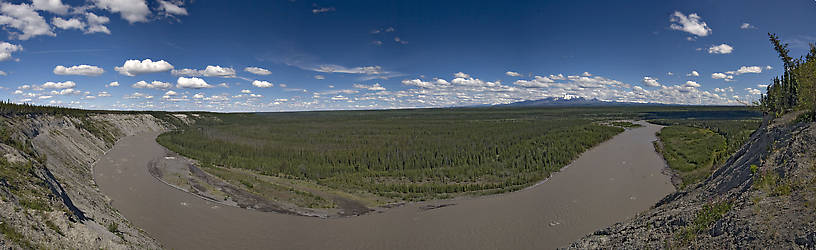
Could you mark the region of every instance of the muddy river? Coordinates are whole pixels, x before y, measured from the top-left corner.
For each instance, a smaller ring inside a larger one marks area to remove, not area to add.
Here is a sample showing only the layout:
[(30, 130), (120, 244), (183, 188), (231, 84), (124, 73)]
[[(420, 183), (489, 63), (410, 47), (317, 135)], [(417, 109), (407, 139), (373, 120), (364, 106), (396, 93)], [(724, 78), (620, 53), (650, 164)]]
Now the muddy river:
[[(577, 239), (596, 230), (633, 216), (649, 207), (674, 190), (669, 177), (661, 173), (665, 164), (653, 148), (652, 144), (660, 127), (653, 125), (628, 130), (584, 153), (580, 158), (545, 181), (527, 189), (511, 193), (473, 198), (416, 203), (412, 203), (382, 212), (347, 218), (325, 219), (260, 212), (217, 204), (163, 184), (149, 174), (147, 164), (151, 159), (164, 156), (164, 148), (154, 141), (158, 133), (149, 133), (124, 138), (96, 163), (94, 177), (101, 190), (113, 200), (113, 204), (126, 218), (171, 249), (548, 249), (564, 246)], [(434, 209), (426, 209), (430, 206), (447, 205)]]

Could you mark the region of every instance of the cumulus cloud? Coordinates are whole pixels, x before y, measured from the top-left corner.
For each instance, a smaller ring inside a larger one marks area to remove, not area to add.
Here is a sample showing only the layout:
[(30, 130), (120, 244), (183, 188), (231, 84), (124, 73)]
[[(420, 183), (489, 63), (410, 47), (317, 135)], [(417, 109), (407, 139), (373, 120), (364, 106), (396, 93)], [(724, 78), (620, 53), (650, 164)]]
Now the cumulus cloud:
[(762, 72), (762, 68), (759, 66), (742, 66), (734, 73), (738, 75), (748, 73), (760, 73)]
[(55, 27), (66, 30), (69, 29), (74, 29), (83, 30), (85, 29), (85, 25), (83, 22), (76, 18), (64, 19), (60, 17), (54, 17), (51, 22)]
[(138, 22), (148, 22), (147, 16), (151, 14), (151, 13), (145, 0), (93, 0), (96, 7), (102, 9), (115, 13), (119, 13), (122, 18), (132, 24)]
[(266, 81), (254, 80), (252, 83), (253, 86), (261, 88), (267, 88), (275, 86), (273, 85), (275, 84)]
[(139, 88), (160, 89), (168, 89), (173, 87), (170, 83), (158, 81), (153, 81), (149, 83), (145, 81), (139, 81), (131, 85), (131, 87), (135, 88)]
[(72, 88), (67, 88), (58, 91), (56, 90), (51, 91), (50, 94), (53, 95), (66, 95), (77, 94), (81, 94), (81, 92), (76, 90)]
[(195, 77), (188, 78), (184, 77), (180, 77), (177, 79), (177, 83), (176, 87), (179, 88), (185, 88), (196, 89), (209, 88), (214, 87), (205, 82), (203, 79)]
[(743, 23), (740, 27), (740, 29), (756, 29), (756, 27), (749, 23)]
[(33, 0), (32, 5), (35, 9), (40, 10), (46, 11), (60, 15), (64, 15), (68, 13), (70, 6), (63, 4), (61, 0)]
[(216, 66), (208, 65), (205, 69), (201, 70), (190, 69), (172, 70), (172, 75), (195, 76), (215, 77), (230, 78), (235, 77), (236, 72), (233, 68), (227, 67)]
[(186, 9), (180, 6), (184, 2), (174, 3), (169, 1), (159, 0), (158, 0), (159, 6), (159, 10), (171, 15), (188, 15), (188, 13)]
[(696, 82), (692, 81), (688, 81), (683, 85), (686, 87), (690, 87), (697, 88), (702, 86)]
[(82, 64), (84, 65), (79, 65), (67, 67), (60, 65), (56, 66), (53, 70), (53, 73), (59, 75), (73, 75), (94, 76), (98, 76), (104, 73), (103, 69), (99, 67), (90, 65), (86, 65)]
[(23, 40), (27, 40), (33, 37), (43, 35), (52, 36), (56, 36), (51, 27), (42, 16), (39, 15), (33, 6), (24, 3), (20, 4), (14, 4), (3, 2), (0, 5), (0, 26), (3, 26), (5, 30), (9, 32), (9, 38)]
[(315, 75), (314, 78), (318, 80), (324, 80), (325, 78), (325, 76), (321, 75)]
[(49, 89), (47, 88), (56, 89), (61, 89), (74, 88), (76, 85), (76, 83), (72, 81), (56, 82), (50, 82), (50, 81), (45, 83), (40, 87), (44, 88)]
[(708, 48), (708, 53), (711, 54), (728, 54), (733, 52), (734, 48), (731, 46), (723, 43), (723, 44), (718, 45)]
[(674, 30), (680, 30), (700, 37), (704, 37), (709, 35), (712, 31), (705, 22), (703, 22), (698, 14), (694, 13), (690, 14), (687, 16), (679, 11), (675, 11), (670, 17), (670, 21), (671, 23), (670, 28)]
[(734, 76), (729, 74), (719, 73), (714, 73), (710, 76), (714, 79), (722, 79), (726, 81), (732, 81), (734, 78)]
[(119, 82), (118, 81), (114, 81), (109, 83), (105, 86), (110, 87), (116, 87), (120, 86)]
[(353, 86), (354, 88), (365, 89), (372, 91), (383, 91), (387, 89), (383, 87), (378, 83), (373, 84), (375, 85), (357, 84), (353, 84)]
[(0, 70), (0, 76), (7, 76), (8, 75), (7, 72)]
[(257, 75), (270, 75), (271, 73), (272, 72), (268, 70), (263, 68), (257, 67), (248, 67), (244, 68), (244, 71)]
[(169, 63), (163, 60), (153, 62), (151, 59), (145, 59), (141, 61), (137, 60), (127, 60), (123, 66), (113, 68), (118, 72), (123, 75), (129, 76), (133, 76), (143, 74), (161, 72), (172, 70), (173, 66)]
[(747, 88), (745, 89), (749, 94), (754, 95), (759, 95), (763, 93), (760, 90), (751, 88)]
[(19, 45), (12, 44), (7, 42), (4, 42), (0, 43), (0, 61), (4, 61), (8, 60), (12, 58), (12, 53), (20, 51), (24, 50), (23, 49), (23, 47)]
[(409, 80), (402, 80), (401, 83), (405, 85), (414, 86), (425, 88), (430, 88), (434, 86), (434, 84), (426, 81), (423, 81), (419, 79), (413, 79)]
[(251, 91), (247, 89), (244, 89), (240, 91), (241, 93), (248, 94), (252, 93)]
[(104, 25), (111, 20), (107, 17), (103, 16), (99, 16), (93, 13), (89, 12), (85, 14), (86, 19), (88, 26), (84, 33), (86, 34), (99, 33), (111, 34), (110, 30)]
[(530, 80), (518, 80), (513, 83), (517, 85), (524, 87), (533, 88), (545, 88), (550, 86), (550, 83), (552, 83), (555, 81), (547, 77), (537, 76), (535, 76), (534, 79)]
[(647, 76), (645, 77), (643, 77), (642, 81), (643, 85), (651, 87), (657, 87), (662, 85), (657, 81), (657, 79)]
[(688, 76), (695, 77), (699, 77), (700, 75), (697, 71), (693, 70), (688, 74), (686, 75)]
[(522, 76), (519, 73), (511, 71), (507, 71), (505, 74), (508, 76), (517, 77)]

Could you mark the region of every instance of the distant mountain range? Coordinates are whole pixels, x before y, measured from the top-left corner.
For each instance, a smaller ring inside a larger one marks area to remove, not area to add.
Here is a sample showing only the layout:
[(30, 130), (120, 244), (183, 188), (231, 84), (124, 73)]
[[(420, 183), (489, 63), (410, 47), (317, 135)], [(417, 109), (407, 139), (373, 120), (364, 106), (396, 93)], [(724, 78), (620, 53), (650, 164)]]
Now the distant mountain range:
[(549, 106), (598, 106), (621, 105), (663, 105), (665, 104), (645, 103), (626, 102), (606, 101), (600, 100), (595, 98), (589, 99), (582, 97), (564, 96), (566, 97), (551, 97), (535, 100), (530, 100), (506, 104), (494, 105), (500, 107), (526, 107)]

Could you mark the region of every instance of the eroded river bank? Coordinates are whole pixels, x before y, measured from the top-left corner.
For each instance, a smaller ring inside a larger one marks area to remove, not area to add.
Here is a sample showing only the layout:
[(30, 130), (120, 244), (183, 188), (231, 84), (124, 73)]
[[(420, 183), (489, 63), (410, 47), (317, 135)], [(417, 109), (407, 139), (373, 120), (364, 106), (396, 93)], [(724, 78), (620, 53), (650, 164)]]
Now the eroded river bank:
[(643, 127), (630, 129), (586, 152), (578, 159), (540, 184), (518, 192), (474, 198), (412, 203), (383, 212), (348, 218), (326, 219), (254, 211), (211, 202), (164, 184), (149, 174), (147, 166), (152, 159), (165, 156), (165, 149), (154, 141), (158, 133), (148, 133), (124, 138), (96, 163), (94, 177), (103, 192), (113, 200), (113, 205), (129, 220), (172, 249), (326, 249), (545, 249), (563, 246), (587, 234), (645, 210), (674, 189), (669, 176), (662, 174), (665, 164), (652, 145), (660, 126), (648, 124)]

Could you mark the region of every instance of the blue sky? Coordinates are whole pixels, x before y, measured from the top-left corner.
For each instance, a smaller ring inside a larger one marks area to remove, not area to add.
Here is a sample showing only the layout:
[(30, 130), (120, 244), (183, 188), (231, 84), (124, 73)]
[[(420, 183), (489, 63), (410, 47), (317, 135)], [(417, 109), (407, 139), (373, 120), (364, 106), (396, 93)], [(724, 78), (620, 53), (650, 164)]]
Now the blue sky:
[(267, 111), (441, 107), (505, 103), (549, 97), (579, 96), (604, 100), (690, 104), (741, 104), (756, 100), (781, 66), (767, 39), (767, 32), (778, 33), (798, 57), (806, 52), (808, 42), (816, 42), (816, 2), (809, 0), (769, 1), (328, 1), (282, 0), (278, 1), (38, 0), (34, 1), (0, 1), (0, 97), (15, 102), (99, 109), (246, 111)]

